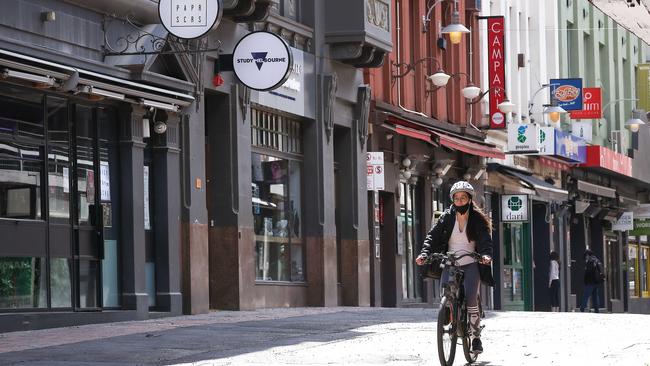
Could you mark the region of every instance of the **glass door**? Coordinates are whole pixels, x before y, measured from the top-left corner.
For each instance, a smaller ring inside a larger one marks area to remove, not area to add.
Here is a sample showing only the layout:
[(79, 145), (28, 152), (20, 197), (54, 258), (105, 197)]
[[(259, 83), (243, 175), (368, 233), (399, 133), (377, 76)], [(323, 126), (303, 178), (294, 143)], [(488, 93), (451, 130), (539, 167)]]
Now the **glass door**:
[(503, 231), (503, 265), (502, 269), (503, 307), (504, 310), (527, 310), (528, 306), (529, 275), (527, 269), (528, 256), (530, 258), (529, 247), (529, 223), (505, 223)]
[(76, 105), (74, 111), (74, 146), (73, 191), (74, 215), (73, 224), (74, 256), (76, 275), (76, 285), (75, 308), (79, 310), (87, 310), (98, 309), (102, 308), (101, 291), (101, 269), (100, 262), (103, 252), (102, 224), (100, 218), (98, 187), (99, 183), (99, 167), (97, 149), (97, 110), (88, 106)]

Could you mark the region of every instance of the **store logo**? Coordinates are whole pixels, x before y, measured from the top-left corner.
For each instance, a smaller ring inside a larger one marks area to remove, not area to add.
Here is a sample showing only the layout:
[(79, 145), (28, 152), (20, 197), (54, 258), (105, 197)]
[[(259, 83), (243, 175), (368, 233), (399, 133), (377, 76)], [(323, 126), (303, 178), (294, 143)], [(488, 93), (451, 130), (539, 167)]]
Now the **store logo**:
[(507, 204), (509, 209), (512, 211), (516, 212), (522, 209), (523, 205), (523, 202), (521, 198), (517, 196), (514, 196), (509, 199)]
[(517, 141), (521, 143), (525, 143), (527, 139), (526, 134), (526, 133), (528, 126), (524, 125), (525, 126), (519, 126), (517, 131), (518, 135), (517, 136)]
[(251, 52), (252, 58), (238, 58), (236, 63), (250, 63), (254, 62), (260, 72), (262, 67), (265, 63), (286, 63), (287, 61), (286, 57), (267, 58), (268, 52)]
[(571, 102), (577, 99), (580, 95), (580, 89), (572, 85), (562, 85), (555, 89), (555, 96), (558, 101), (563, 102)]

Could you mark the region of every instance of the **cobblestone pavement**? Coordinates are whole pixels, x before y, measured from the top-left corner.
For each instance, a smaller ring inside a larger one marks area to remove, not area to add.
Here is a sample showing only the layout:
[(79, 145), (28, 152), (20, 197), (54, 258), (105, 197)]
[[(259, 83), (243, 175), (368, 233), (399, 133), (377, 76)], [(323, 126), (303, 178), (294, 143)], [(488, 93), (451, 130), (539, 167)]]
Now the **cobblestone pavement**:
[[(172, 365), (195, 366), (240, 365), (438, 365), (435, 335), (435, 309), (404, 309), (339, 307), (333, 308), (268, 309), (249, 312), (215, 312), (201, 315), (83, 326), (0, 334), (0, 365), (50, 365), (55, 366), (108, 365)], [(650, 315), (522, 312), (487, 312), (483, 337), (485, 351), (479, 358), (477, 365), (633, 365), (650, 366)], [(459, 346), (454, 365), (466, 365)]]

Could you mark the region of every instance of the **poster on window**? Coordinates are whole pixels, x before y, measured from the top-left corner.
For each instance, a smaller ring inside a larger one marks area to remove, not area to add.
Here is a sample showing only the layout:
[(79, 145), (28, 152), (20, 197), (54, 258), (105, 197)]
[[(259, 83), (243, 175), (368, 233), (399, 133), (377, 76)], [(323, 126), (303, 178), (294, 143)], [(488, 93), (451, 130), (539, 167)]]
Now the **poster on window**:
[(144, 177), (144, 195), (143, 193), (144, 201), (144, 226), (145, 230), (150, 230), (151, 228), (149, 210), (149, 167), (144, 165), (143, 169)]
[(69, 168), (65, 167), (63, 167), (63, 180), (62, 185), (63, 189), (63, 193), (69, 193), (70, 189), (69, 182)]
[(95, 186), (94, 171), (92, 170), (86, 170), (86, 201), (91, 204), (95, 201)]
[(100, 179), (101, 201), (111, 201), (110, 194), (110, 171), (108, 162), (102, 161), (100, 165)]

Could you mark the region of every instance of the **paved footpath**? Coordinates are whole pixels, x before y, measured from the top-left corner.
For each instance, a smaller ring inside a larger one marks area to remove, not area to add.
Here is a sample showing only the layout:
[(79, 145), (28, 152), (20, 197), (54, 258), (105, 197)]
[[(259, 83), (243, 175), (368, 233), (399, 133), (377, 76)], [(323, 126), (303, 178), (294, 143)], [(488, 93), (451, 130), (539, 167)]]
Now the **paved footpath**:
[[(78, 366), (149, 365), (203, 366), (232, 365), (438, 365), (435, 341), (435, 311), (431, 309), (403, 309), (338, 307), (322, 308), (268, 309), (249, 312), (234, 312), (220, 311), (201, 315), (9, 333), (0, 333), (0, 365)], [(479, 358), (477, 365), (623, 365), (650, 366), (650, 315), (519, 312), (488, 312), (483, 335), (485, 351)], [(466, 365), (460, 346), (454, 365)]]

